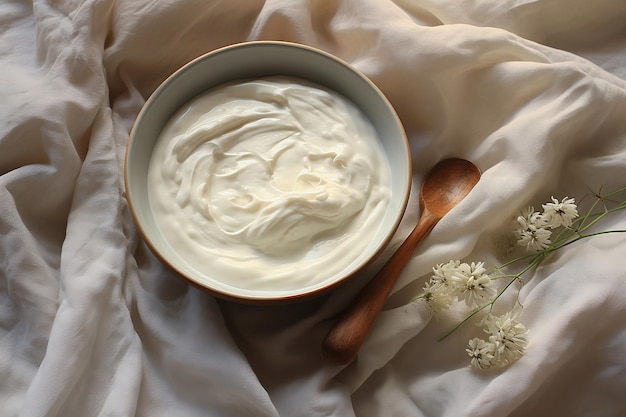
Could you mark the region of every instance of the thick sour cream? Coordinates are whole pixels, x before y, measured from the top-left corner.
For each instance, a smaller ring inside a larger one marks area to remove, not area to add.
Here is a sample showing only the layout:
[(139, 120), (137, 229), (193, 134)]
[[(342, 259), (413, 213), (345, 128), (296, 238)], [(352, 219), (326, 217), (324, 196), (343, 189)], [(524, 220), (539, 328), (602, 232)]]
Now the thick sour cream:
[(352, 103), (332, 91), (290, 79), (269, 78), (224, 86), (202, 94), (181, 108), (170, 120), (159, 137), (150, 162), (148, 185), (149, 197), (155, 220), (174, 250), (191, 267), (208, 274), (233, 287), (254, 291), (286, 291), (318, 284), (331, 274), (337, 273), (357, 259), (379, 228), (390, 194), (390, 178), (389, 167), (373, 127)]

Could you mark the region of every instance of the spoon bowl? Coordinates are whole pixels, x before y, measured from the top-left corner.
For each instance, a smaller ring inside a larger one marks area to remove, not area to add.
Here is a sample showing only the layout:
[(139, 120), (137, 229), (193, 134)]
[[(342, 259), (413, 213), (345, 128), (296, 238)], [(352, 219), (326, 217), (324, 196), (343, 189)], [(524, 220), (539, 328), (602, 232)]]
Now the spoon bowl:
[(443, 217), (467, 195), (479, 180), (481, 175), (479, 169), (472, 163), (464, 159), (452, 158), (443, 160), (434, 166), (427, 174), (420, 190), (420, 203), (422, 210), (426, 210), (438, 217)]
[(420, 190), (420, 198), (421, 214), (418, 223), (407, 238), (377, 274), (356, 297), (352, 305), (343, 313), (327, 335), (323, 342), (323, 350), (326, 356), (334, 362), (344, 365), (354, 359), (404, 267), (412, 256), (416, 248), (437, 223), (468, 194), (478, 182), (481, 176), (480, 170), (472, 163), (464, 159), (452, 158), (443, 160), (434, 166), (427, 174)]

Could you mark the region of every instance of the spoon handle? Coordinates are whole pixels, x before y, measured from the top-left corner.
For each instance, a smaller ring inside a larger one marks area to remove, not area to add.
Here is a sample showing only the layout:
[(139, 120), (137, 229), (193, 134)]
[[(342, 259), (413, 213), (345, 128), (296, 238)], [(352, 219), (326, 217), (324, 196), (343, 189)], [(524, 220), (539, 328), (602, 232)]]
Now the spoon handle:
[(354, 358), (365, 339), (404, 267), (418, 246), (441, 218), (424, 209), (416, 226), (407, 238), (381, 269), (361, 291), (350, 306), (343, 313), (324, 339), (322, 347), (324, 353), (332, 361), (339, 364), (347, 364)]

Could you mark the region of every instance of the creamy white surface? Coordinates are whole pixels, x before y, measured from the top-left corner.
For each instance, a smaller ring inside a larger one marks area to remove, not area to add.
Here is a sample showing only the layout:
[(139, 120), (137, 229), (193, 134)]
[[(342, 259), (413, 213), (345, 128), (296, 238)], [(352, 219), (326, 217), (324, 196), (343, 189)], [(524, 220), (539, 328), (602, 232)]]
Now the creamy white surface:
[(154, 150), (150, 165), (148, 191), (156, 222), (173, 248), (187, 264), (199, 271), (203, 271), (236, 288), (278, 291), (316, 285), (330, 274), (339, 272), (359, 257), (377, 231), (389, 200), (389, 167), (373, 127), (354, 105), (338, 94), (292, 80), (273, 78), (223, 86), (199, 96), (183, 107), (164, 128)]

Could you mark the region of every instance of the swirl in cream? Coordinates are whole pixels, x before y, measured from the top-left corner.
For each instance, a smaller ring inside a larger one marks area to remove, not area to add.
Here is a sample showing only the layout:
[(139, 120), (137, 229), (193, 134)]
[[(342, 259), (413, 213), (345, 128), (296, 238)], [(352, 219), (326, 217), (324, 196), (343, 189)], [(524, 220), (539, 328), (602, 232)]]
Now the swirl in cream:
[(197, 270), (220, 276), (220, 280), (234, 287), (255, 290), (284, 290), (314, 285), (325, 276), (340, 271), (356, 259), (378, 229), (389, 199), (389, 167), (373, 127), (352, 103), (332, 91), (290, 79), (270, 78), (222, 86), (196, 97), (172, 117), (159, 137), (150, 162), (148, 191), (155, 219), (162, 232), (182, 259)]

